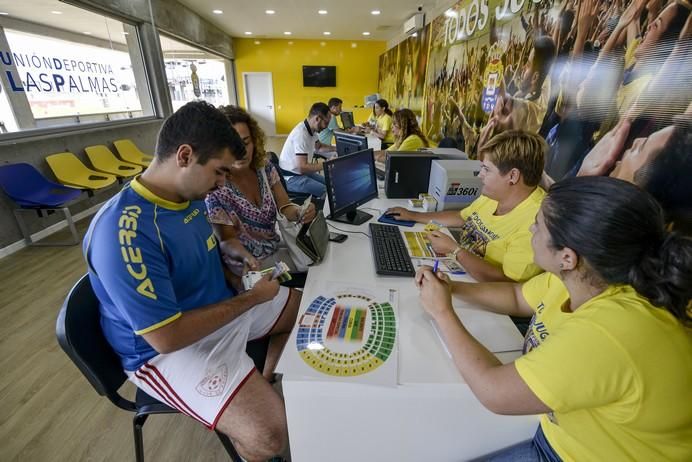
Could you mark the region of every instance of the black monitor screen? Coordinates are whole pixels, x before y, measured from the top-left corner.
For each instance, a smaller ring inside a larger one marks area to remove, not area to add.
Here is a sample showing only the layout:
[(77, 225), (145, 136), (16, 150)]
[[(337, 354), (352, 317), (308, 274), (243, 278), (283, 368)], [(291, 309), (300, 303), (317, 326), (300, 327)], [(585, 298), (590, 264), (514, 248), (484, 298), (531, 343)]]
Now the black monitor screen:
[(360, 205), (379, 196), (378, 192), (374, 164), (374, 154), (372, 148), (342, 157), (338, 157), (324, 163), (325, 180), (331, 215), (338, 216), (355, 209)]
[(336, 87), (336, 66), (303, 66), (303, 87)]
[(368, 149), (367, 137), (360, 135), (341, 133), (335, 133), (337, 155), (340, 157)]

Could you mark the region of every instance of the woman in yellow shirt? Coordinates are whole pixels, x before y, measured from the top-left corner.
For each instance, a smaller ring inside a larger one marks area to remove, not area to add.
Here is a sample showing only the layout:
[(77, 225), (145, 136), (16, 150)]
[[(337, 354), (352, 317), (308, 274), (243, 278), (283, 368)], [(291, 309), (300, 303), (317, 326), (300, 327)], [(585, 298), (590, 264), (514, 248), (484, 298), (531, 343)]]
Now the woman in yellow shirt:
[(373, 106), (373, 114), (368, 118), (366, 129), (366, 133), (371, 133), (378, 137), (382, 141), (383, 149), (394, 143), (394, 137), (392, 133), (392, 112), (387, 101), (383, 99), (378, 99)]
[(430, 143), (422, 132), (418, 124), (415, 114), (409, 109), (400, 109), (395, 112), (393, 116), (392, 127), (392, 132), (395, 138), (395, 143), (384, 151), (378, 151), (375, 155), (375, 159), (380, 162), (385, 162), (386, 151), (416, 151), (420, 148), (429, 147)]
[(475, 280), (485, 282), (514, 281), (524, 281), (543, 271), (535, 265), (530, 243), (531, 239), (529, 228), (539, 209), (545, 193), (538, 185), (542, 173), (547, 145), (539, 135), (520, 131), (505, 131), (485, 144), (480, 153), (483, 158), (479, 175), (483, 185), (480, 196), (464, 209), (435, 212), (418, 212), (399, 207), (390, 208), (385, 212), (401, 219), (427, 223), (432, 220), (444, 226), (462, 228), (458, 243), (449, 235), (438, 231), (429, 232), (428, 238), (435, 252), (456, 259)]
[[(416, 279), (424, 308), (436, 320), (457, 367), (476, 396), (488, 409), (496, 413), (517, 415), (544, 414), (534, 439), (482, 460), (566, 460), (653, 460), (692, 461), (692, 400), (687, 399), (692, 381), (692, 341), (689, 306), (692, 295), (692, 239), (666, 231), (663, 212), (654, 198), (630, 183), (609, 177), (576, 177), (556, 183), (547, 194), (532, 228), (535, 262), (547, 271), (522, 285), (510, 283), (456, 284), (427, 267), (419, 270)], [(524, 346), (525, 355), (505, 366), (468, 333), (452, 308), (451, 294), (501, 314), (534, 315)]]

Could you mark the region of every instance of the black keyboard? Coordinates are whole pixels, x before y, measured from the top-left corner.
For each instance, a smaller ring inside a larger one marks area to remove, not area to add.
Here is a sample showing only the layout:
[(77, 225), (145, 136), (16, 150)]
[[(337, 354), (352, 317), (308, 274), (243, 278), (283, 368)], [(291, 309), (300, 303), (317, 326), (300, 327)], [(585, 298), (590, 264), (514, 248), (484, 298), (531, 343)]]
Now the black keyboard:
[(369, 223), (372, 240), (372, 250), (377, 274), (399, 276), (413, 276), (415, 272), (403, 238), (397, 226), (393, 226), (374, 223)]

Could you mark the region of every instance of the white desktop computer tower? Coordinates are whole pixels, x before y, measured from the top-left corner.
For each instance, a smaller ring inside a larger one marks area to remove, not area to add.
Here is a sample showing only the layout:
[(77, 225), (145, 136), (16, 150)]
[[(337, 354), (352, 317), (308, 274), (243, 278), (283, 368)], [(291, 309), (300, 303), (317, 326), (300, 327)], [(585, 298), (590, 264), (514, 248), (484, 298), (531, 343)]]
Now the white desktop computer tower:
[(436, 211), (461, 209), (467, 206), (481, 194), (482, 183), (479, 177), (481, 162), (476, 160), (432, 160), (428, 193), (434, 197), (437, 202)]

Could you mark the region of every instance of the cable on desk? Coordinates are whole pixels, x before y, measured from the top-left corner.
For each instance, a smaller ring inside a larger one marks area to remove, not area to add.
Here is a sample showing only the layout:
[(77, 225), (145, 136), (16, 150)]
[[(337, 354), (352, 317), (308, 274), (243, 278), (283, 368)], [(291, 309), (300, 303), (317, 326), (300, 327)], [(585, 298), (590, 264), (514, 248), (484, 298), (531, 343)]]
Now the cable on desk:
[(370, 239), (371, 239), (371, 236), (368, 234), (363, 232), (357, 231), (349, 231), (340, 229), (330, 223), (328, 223), (328, 226), (338, 231), (343, 233), (354, 234), (360, 234), (364, 235)]

